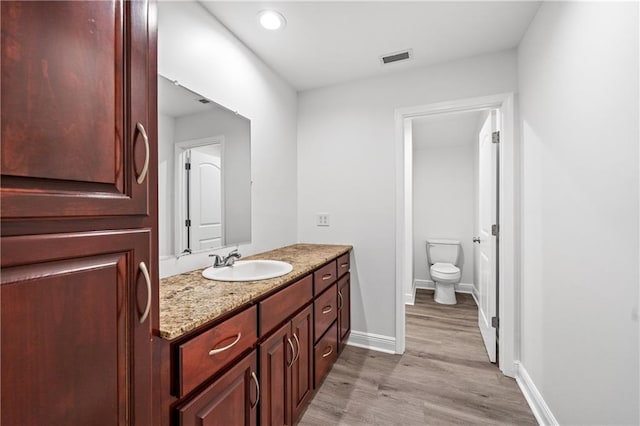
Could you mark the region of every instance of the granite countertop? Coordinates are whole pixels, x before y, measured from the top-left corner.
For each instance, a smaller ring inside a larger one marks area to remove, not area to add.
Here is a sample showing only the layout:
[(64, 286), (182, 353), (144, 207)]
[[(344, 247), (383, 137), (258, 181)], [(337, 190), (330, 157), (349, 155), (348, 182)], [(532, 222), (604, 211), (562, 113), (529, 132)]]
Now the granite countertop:
[(277, 288), (309, 273), (330, 260), (350, 251), (353, 246), (345, 245), (297, 244), (246, 257), (246, 260), (257, 259), (265, 259), (285, 261), (293, 266), (292, 272), (280, 277), (266, 280), (247, 282), (224, 282), (205, 279), (202, 275), (202, 269), (161, 279), (160, 284), (160, 336), (165, 339), (172, 340), (243, 305), (248, 303)]

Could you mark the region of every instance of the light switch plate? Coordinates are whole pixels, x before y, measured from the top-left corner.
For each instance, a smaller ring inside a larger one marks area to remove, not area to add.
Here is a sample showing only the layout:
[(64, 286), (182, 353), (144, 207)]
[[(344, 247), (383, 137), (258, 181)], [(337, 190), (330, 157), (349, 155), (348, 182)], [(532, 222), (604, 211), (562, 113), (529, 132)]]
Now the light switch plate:
[(326, 227), (330, 226), (330, 215), (327, 213), (319, 213), (317, 214), (316, 215), (316, 225)]

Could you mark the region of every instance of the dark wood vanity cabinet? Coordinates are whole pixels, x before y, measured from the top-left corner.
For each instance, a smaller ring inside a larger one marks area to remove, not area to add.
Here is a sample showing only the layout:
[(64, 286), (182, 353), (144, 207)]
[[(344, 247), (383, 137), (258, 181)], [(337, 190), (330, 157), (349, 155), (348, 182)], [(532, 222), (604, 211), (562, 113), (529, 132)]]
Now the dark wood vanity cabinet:
[(351, 324), (350, 320), (351, 316), (350, 281), (350, 256), (348, 252), (337, 259), (337, 263), (339, 279), (337, 285), (338, 307), (338, 319), (337, 323), (338, 329), (338, 343), (340, 352), (344, 348), (348, 339), (351, 329)]
[(1, 424), (7, 425), (82, 424), (132, 424), (147, 425), (152, 423), (151, 383), (152, 379), (151, 351), (150, 286), (140, 265), (149, 263), (150, 229), (5, 237), (2, 242), (2, 281), (0, 299), (2, 395)]
[[(176, 343), (166, 346), (174, 353), (172, 370), (173, 396), (170, 413), (163, 423), (184, 425), (203, 424), (221, 425), (254, 424), (277, 426), (296, 424), (316, 390), (338, 357), (340, 345), (347, 341), (349, 326), (349, 310), (344, 303), (349, 303), (348, 268), (339, 269), (338, 260), (334, 259), (316, 270), (266, 297), (259, 299), (237, 313), (216, 322), (195, 334), (182, 337)], [(215, 347), (223, 348), (223, 357), (214, 362), (210, 359), (209, 350)], [(255, 417), (255, 399), (254, 388), (259, 390), (258, 417)], [(251, 322), (257, 332), (257, 337), (249, 331)], [(253, 359), (257, 354), (257, 366)], [(241, 361), (233, 360), (243, 356)]]
[(350, 274), (348, 273), (338, 281), (338, 337), (340, 352), (344, 347), (348, 339), (350, 332)]
[(1, 425), (83, 424), (155, 425), (153, 405), (152, 333), (158, 326), (157, 204), (155, 187), (157, 182), (155, 29), (154, 4), (147, 1), (113, 1), (91, 2), (61, 1), (53, 2), (1, 1), (1, 114), (0, 209), (2, 218), (0, 263), (2, 267), (0, 291), (1, 387)]
[(314, 389), (313, 378), (313, 365), (314, 361), (313, 352), (313, 312), (311, 304), (292, 319), (291, 324), (297, 350), (297, 354), (292, 366), (292, 372), (291, 385), (292, 393), (291, 397), (292, 417), (294, 422), (298, 419), (306, 407), (308, 401), (312, 398)]
[(149, 53), (148, 3), (144, 1), (105, 1), (1, 1), (2, 117), (1, 133), (2, 143), (1, 167), (2, 191), (1, 213), (5, 227), (8, 219), (49, 218), (144, 215), (150, 214), (149, 194), (153, 188), (148, 177), (152, 154), (151, 137), (155, 135), (155, 115), (149, 110), (149, 93), (155, 92), (155, 65), (149, 62), (156, 55)]
[(261, 423), (272, 425), (291, 425), (291, 379), (292, 375), (291, 370), (296, 354), (295, 344), (292, 336), (290, 323), (286, 323), (267, 339), (259, 345), (260, 361), (260, 373), (261, 395), (260, 415)]
[(313, 316), (312, 305), (308, 306), (263, 342), (259, 346), (260, 359), (261, 406), (260, 411), (261, 424), (270, 425), (292, 425), (298, 418), (304, 409), (313, 392), (313, 376), (312, 336)]

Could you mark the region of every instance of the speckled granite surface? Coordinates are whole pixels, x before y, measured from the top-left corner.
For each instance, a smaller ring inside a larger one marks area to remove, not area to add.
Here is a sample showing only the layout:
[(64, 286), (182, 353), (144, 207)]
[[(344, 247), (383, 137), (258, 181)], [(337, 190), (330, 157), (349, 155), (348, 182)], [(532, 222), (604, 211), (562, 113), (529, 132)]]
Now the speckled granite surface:
[(249, 302), (281, 286), (305, 275), (330, 260), (350, 251), (353, 246), (339, 245), (298, 244), (250, 256), (241, 260), (264, 259), (285, 261), (293, 266), (292, 272), (283, 276), (267, 280), (248, 282), (226, 282), (209, 280), (202, 277), (202, 269), (165, 278), (160, 280), (160, 337), (172, 340)]

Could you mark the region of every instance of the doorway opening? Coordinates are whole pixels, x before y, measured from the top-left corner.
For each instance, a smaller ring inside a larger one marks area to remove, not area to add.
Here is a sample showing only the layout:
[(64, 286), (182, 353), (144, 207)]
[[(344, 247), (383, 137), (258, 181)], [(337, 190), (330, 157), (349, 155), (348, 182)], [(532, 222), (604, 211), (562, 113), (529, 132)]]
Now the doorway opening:
[[(455, 226), (446, 231), (446, 226), (439, 227), (444, 233), (428, 231), (430, 237), (460, 240), (464, 260), (469, 266), (457, 289), (475, 294), (479, 308), (478, 323), (491, 361), (499, 361), (499, 369), (507, 376), (515, 376), (516, 332), (516, 314), (519, 309), (514, 247), (517, 236), (515, 222), (515, 157), (513, 99), (512, 93), (493, 96), (467, 99), (396, 110), (397, 197), (396, 284), (396, 353), (403, 353), (405, 349), (405, 303), (411, 302), (421, 278), (414, 281), (415, 264), (420, 261), (424, 270), (427, 266), (425, 241), (414, 241), (414, 174), (413, 165), (414, 143), (413, 135), (414, 125), (421, 122), (443, 122), (455, 116), (465, 116), (471, 121), (476, 120), (480, 137), (477, 141), (478, 175), (477, 205), (472, 210), (477, 212), (477, 226), (464, 230), (456, 230)], [(425, 253), (424, 262), (413, 254)], [(472, 239), (480, 242), (474, 251)], [(422, 283), (430, 284), (428, 277)]]

